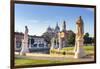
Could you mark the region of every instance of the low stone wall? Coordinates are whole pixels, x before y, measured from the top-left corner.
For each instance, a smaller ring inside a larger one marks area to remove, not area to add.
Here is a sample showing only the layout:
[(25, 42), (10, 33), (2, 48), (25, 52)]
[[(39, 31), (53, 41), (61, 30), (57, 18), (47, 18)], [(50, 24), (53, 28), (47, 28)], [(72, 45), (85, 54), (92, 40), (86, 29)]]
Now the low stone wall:
[(50, 48), (40, 48), (36, 49), (30, 49), (28, 50), (32, 53), (45, 53), (49, 54), (50, 50)]
[[(50, 48), (31, 48), (33, 49), (29, 49), (30, 53), (42, 53), (49, 54), (50, 52)], [(15, 50), (15, 52), (20, 52), (21, 50), (22, 49), (19, 49)]]

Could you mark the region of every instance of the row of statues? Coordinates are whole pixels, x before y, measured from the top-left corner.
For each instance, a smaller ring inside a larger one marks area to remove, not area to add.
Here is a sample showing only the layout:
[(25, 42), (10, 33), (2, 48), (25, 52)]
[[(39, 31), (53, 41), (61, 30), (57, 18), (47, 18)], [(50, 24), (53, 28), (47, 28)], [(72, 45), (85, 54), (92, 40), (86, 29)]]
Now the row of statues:
[[(80, 16), (77, 21), (76, 24), (76, 32), (77, 30), (75, 40), (75, 46), (74, 50), (75, 56), (73, 57), (78, 58), (86, 56), (85, 55), (84, 49), (83, 46), (84, 39), (83, 41), (84, 29), (84, 24), (81, 16)], [(25, 28), (24, 39), (22, 41), (22, 48), (20, 53), (23, 55), (25, 55), (28, 51), (29, 53), (28, 46), (28, 29), (26, 25)], [(59, 33), (58, 34), (58, 39), (57, 40), (59, 41), (56, 42), (56, 46), (58, 46), (58, 50), (61, 50), (62, 49), (64, 44), (65, 44), (64, 39), (64, 38), (66, 35), (64, 31)], [(54, 38), (52, 38), (51, 47), (51, 49), (54, 49), (55, 45), (54, 47)], [(58, 42), (58, 43), (57, 44), (57, 42)]]
[[(80, 58), (86, 56), (85, 52), (84, 51), (83, 45), (84, 39), (83, 40), (84, 30), (84, 24), (81, 16), (80, 15), (76, 23), (76, 29), (77, 33), (76, 31), (75, 43), (74, 54), (75, 52), (74, 58)], [(64, 39), (66, 35), (66, 31), (61, 31), (63, 32), (59, 32), (58, 34), (58, 48), (56, 49), (61, 50), (63, 48), (66, 42), (66, 40)], [(56, 39), (52, 38), (51, 46), (51, 50), (56, 48), (54, 47), (56, 46), (57, 47), (55, 44), (54, 46), (54, 40)]]

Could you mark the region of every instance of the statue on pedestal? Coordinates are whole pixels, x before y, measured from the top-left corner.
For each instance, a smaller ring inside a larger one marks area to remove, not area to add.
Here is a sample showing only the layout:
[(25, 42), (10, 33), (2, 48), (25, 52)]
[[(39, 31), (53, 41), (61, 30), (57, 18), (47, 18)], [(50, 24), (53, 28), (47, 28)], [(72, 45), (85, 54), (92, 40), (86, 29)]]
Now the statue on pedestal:
[(59, 41), (59, 45), (58, 50), (61, 50), (62, 48), (62, 40), (59, 32), (59, 38), (58, 36)]
[(56, 28), (56, 33), (51, 40), (51, 51), (52, 49), (56, 49), (60, 50), (67, 45), (66, 34), (67, 34), (66, 27), (66, 22), (64, 21), (62, 25), (62, 31), (60, 31), (60, 29), (57, 23)]
[(25, 28), (24, 39), (22, 41), (22, 48), (20, 54), (23, 55), (27, 55), (25, 54), (29, 52), (28, 45), (28, 29), (26, 25)]
[(59, 32), (58, 36), (59, 42), (59, 46), (58, 50), (60, 50), (65, 46), (65, 42), (64, 37), (65, 39), (65, 34), (62, 30), (62, 32)]
[(75, 50), (74, 48), (75, 56), (73, 57), (77, 58), (80, 58), (86, 56), (84, 51), (83, 46), (84, 38), (83, 40), (84, 32), (84, 26), (83, 21), (81, 17), (81, 15), (76, 23), (77, 27), (75, 28), (77, 29), (75, 43)]

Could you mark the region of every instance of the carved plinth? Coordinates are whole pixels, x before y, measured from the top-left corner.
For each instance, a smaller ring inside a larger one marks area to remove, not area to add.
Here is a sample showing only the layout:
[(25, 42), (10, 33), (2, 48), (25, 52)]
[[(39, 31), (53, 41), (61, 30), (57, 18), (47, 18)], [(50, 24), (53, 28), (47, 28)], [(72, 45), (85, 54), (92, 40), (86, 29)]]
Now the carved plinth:
[(20, 53), (20, 55), (27, 55), (25, 54), (29, 52), (28, 46), (28, 42), (25, 42), (23, 39), (22, 44), (22, 49)]
[(84, 53), (83, 43), (83, 39), (79, 39), (76, 41), (76, 45), (75, 54), (74, 58), (81, 58), (86, 56), (85, 51)]

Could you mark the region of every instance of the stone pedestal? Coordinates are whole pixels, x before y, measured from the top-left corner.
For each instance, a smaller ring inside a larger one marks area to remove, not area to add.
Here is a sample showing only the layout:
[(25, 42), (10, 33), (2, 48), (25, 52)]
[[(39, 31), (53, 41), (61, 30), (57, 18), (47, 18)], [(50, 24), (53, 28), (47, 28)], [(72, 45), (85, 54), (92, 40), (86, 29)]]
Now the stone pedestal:
[(57, 45), (58, 42), (56, 38), (56, 43), (55, 47), (57, 50), (58, 47), (58, 43)]
[(75, 50), (75, 54), (74, 58), (81, 58), (86, 56), (85, 51), (84, 53), (83, 42), (85, 40), (81, 39), (77, 39), (79, 40), (76, 40), (76, 45)]
[(59, 46), (58, 50), (61, 50), (62, 48), (62, 40), (59, 36)]
[(50, 50), (53, 50), (55, 45), (54, 44), (54, 38), (52, 38), (51, 42), (51, 46)]
[(64, 38), (62, 41), (62, 47), (63, 49), (66, 45), (66, 42)]
[(22, 49), (20, 53), (20, 55), (27, 55), (25, 54), (29, 52), (28, 46), (28, 42), (25, 42), (23, 39), (22, 44)]

